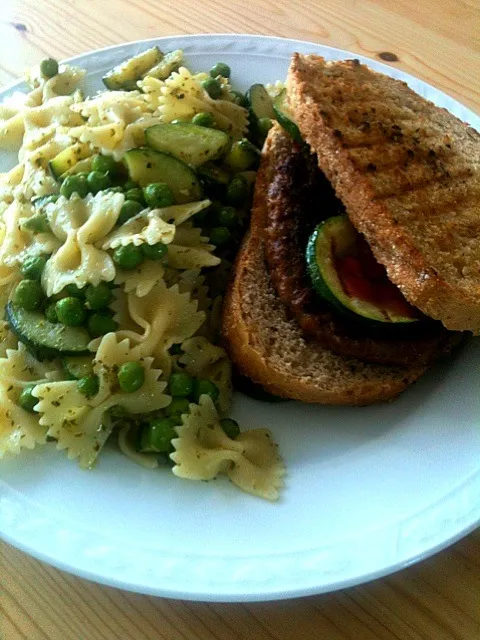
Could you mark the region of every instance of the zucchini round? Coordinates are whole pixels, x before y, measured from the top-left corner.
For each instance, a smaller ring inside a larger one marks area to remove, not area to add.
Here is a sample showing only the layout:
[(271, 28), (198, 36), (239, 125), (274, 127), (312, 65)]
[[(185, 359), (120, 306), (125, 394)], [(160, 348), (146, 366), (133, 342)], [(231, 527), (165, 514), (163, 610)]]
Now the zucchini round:
[(353, 317), (377, 323), (396, 325), (403, 325), (417, 322), (420, 318), (419, 312), (406, 301), (399, 289), (388, 280), (385, 269), (376, 262), (367, 243), (356, 231), (346, 216), (335, 216), (319, 224), (309, 240), (306, 251), (306, 258), (308, 270), (313, 286), (317, 293), (339, 310)]

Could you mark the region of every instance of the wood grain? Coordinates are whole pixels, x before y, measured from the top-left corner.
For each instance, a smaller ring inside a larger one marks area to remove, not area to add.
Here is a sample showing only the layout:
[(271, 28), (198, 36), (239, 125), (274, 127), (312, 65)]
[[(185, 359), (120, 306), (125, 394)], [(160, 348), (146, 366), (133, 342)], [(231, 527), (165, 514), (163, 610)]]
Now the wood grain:
[[(143, 596), (101, 586), (58, 571), (2, 543), (0, 547), (0, 638), (6, 640), (244, 640), (480, 640), (480, 530), (438, 555), (387, 578), (336, 593), (290, 601), (241, 605), (193, 603)], [(391, 63), (443, 89), (478, 112), (480, 108), (480, 3), (476, 0), (364, 0), (257, 0), (252, 4), (240, 0), (177, 0), (174, 4), (150, 0), (3, 0), (0, 6), (0, 83), (4, 84), (21, 75), (23, 69), (48, 55), (62, 59), (91, 49), (131, 40), (184, 33), (256, 33), (303, 39), (348, 49), (377, 59), (382, 52), (394, 53), (399, 61)]]

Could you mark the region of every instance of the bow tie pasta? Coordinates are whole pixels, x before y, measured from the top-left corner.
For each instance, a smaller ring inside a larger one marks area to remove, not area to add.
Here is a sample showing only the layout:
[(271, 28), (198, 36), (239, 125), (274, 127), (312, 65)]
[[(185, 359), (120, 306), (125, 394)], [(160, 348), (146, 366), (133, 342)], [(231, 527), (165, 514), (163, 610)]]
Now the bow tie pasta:
[(232, 397), (232, 366), (220, 339), (219, 320), (228, 276), (247, 221), (262, 132), (250, 122), (242, 97), (231, 89), (229, 67), (220, 63), (209, 73), (194, 73), (184, 65), (182, 50), (163, 54), (155, 47), (113, 69), (103, 78), (107, 89), (85, 98), (80, 88), (85, 71), (47, 59), (27, 72), (28, 94), (15, 93), (0, 104), (0, 151), (16, 152), (16, 164), (0, 175), (0, 302), (6, 319), (0, 323), (0, 458), (55, 441), (55, 447), (87, 469), (95, 465), (109, 439), (132, 461), (151, 469), (171, 469), (179, 477), (206, 480), (223, 472), (242, 490), (267, 499), (276, 499), (284, 469), (268, 430), (241, 431), (229, 415)]

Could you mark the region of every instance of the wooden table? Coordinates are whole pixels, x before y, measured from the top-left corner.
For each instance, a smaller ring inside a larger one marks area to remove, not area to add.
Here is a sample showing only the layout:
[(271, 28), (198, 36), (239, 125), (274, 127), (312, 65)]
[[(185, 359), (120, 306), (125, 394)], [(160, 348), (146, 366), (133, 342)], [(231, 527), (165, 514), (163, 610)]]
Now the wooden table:
[[(419, 564), (387, 578), (336, 593), (290, 601), (244, 605), (191, 603), (143, 596), (100, 586), (53, 569), (6, 545), (1, 545), (0, 568), (1, 601), (0, 637), (4, 640), (100, 640), (121, 638), (127, 640), (271, 640), (276, 639), (325, 640), (480, 640), (480, 530), (448, 549)], [(2, 0), (0, 7), (0, 84), (19, 76), (24, 68), (49, 55), (60, 59), (95, 48), (130, 40), (184, 33), (255, 33), (297, 38), (340, 47), (374, 58), (381, 58), (441, 88), (475, 110), (480, 111), (480, 3), (476, 0), (318, 0), (257, 0), (251, 4), (241, 0), (177, 0), (171, 3), (149, 0)]]

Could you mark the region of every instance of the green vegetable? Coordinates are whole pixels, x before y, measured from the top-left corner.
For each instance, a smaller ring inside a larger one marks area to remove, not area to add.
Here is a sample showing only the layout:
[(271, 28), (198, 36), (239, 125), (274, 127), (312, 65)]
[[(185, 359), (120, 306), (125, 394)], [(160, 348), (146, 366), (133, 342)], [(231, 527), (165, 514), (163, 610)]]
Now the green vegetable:
[(56, 323), (58, 322), (58, 318), (55, 307), (55, 303), (52, 303), (47, 306), (45, 310), (45, 316), (48, 321), (52, 323)]
[(138, 186), (133, 180), (127, 179), (123, 186), (123, 190), (126, 192), (132, 189), (138, 188)]
[(117, 376), (119, 385), (122, 390), (127, 393), (133, 393), (143, 386), (145, 379), (145, 371), (143, 366), (137, 362), (126, 362), (120, 366)]
[(107, 173), (111, 175), (115, 174), (118, 170), (118, 166), (113, 157), (99, 154), (94, 156), (92, 160), (92, 170), (103, 174)]
[(161, 153), (147, 147), (137, 148), (126, 152), (124, 159), (131, 179), (135, 181), (142, 187), (153, 183), (162, 182), (167, 183), (174, 195), (176, 204), (181, 204), (201, 200), (202, 194), (201, 185), (196, 175), (188, 165), (174, 157), (165, 153)]
[(150, 245), (145, 243), (141, 245), (142, 251), (146, 259), (157, 261), (162, 259), (167, 255), (168, 249), (166, 245), (160, 242), (153, 245)]
[(144, 205), (139, 202), (135, 200), (128, 200), (127, 198), (124, 202), (120, 210), (118, 221), (119, 224), (123, 224), (135, 216), (139, 213), (144, 209)]
[(85, 298), (85, 289), (83, 288), (79, 288), (76, 284), (72, 284), (65, 285), (64, 290), (70, 297), (74, 297), (79, 299), (82, 300)]
[(209, 128), (214, 126), (215, 122), (214, 118), (211, 113), (207, 112), (198, 112), (192, 119), (192, 124)]
[(79, 380), (92, 374), (93, 374), (93, 365), (92, 356), (67, 356), (62, 358), (62, 364), (69, 378)]
[(149, 147), (159, 152), (168, 153), (191, 166), (196, 167), (222, 156), (230, 144), (230, 139), (226, 132), (193, 123), (170, 123), (160, 124), (147, 128), (145, 132), (145, 139)]
[(273, 101), (273, 107), (277, 121), (290, 136), (298, 143), (303, 144), (303, 140), (298, 127), (289, 108), (287, 92), (285, 88)]
[(243, 107), (248, 107), (248, 104), (246, 99), (243, 93), (235, 90), (232, 90), (232, 94), (234, 95), (235, 99), (235, 103)]
[(87, 320), (87, 327), (89, 335), (94, 338), (104, 335), (111, 332), (115, 332), (117, 328), (117, 323), (113, 319), (111, 315), (104, 311), (99, 311), (90, 315)]
[(117, 247), (113, 254), (113, 260), (116, 265), (125, 270), (132, 270), (139, 266), (143, 262), (144, 256), (141, 248), (130, 243), (129, 245)]
[(20, 270), (23, 276), (28, 279), (35, 280), (40, 280), (44, 268), (49, 257), (43, 256), (32, 256), (26, 258), (21, 267)]
[(226, 244), (230, 240), (231, 236), (231, 232), (226, 227), (222, 226), (223, 227), (215, 227), (209, 230), (208, 234), (209, 234), (210, 243), (216, 246), (220, 246)]
[(39, 309), (42, 305), (44, 298), (44, 293), (39, 282), (31, 279), (25, 279), (20, 281), (15, 290), (13, 296), (13, 303), (18, 306), (27, 311), (33, 311)]
[(145, 200), (148, 206), (152, 208), (163, 208), (171, 206), (174, 204), (175, 200), (173, 193), (168, 184), (159, 182), (157, 183), (152, 183), (143, 188), (143, 192)]
[(174, 397), (169, 405), (165, 408), (165, 412), (168, 417), (174, 418), (177, 422), (177, 424), (181, 424), (181, 415), (189, 413), (189, 400), (184, 397)]
[(89, 144), (78, 142), (63, 150), (56, 155), (49, 163), (49, 168), (54, 178), (58, 180), (64, 174), (68, 172), (80, 161), (91, 156), (91, 150)]
[(194, 383), (194, 401), (198, 403), (201, 395), (206, 395), (210, 396), (214, 403), (218, 400), (220, 393), (219, 389), (216, 384), (209, 380), (205, 379), (196, 379)]
[(78, 194), (80, 198), (84, 198), (88, 193), (88, 186), (85, 177), (78, 174), (68, 175), (62, 184), (60, 188), (60, 194), (69, 199), (74, 193)]
[(258, 120), (257, 125), (257, 129), (258, 133), (261, 138), (262, 139), (266, 138), (267, 135), (273, 124), (272, 119), (268, 117), (263, 117)]
[(58, 62), (54, 58), (49, 58), (43, 60), (40, 64), (40, 70), (43, 76), (47, 78), (52, 78), (58, 74), (59, 68)]
[(28, 412), (33, 413), (35, 405), (39, 402), (39, 399), (33, 396), (32, 392), (35, 386), (34, 384), (26, 387), (22, 390), (18, 398), (18, 405), (23, 409)]
[(88, 188), (93, 194), (106, 189), (111, 186), (111, 181), (108, 172), (100, 172), (95, 170), (88, 173), (86, 180)]
[(219, 81), (213, 78), (209, 78), (201, 82), (202, 86), (211, 98), (215, 100), (220, 98), (222, 94), (222, 87)]
[(87, 397), (91, 397), (97, 394), (99, 390), (99, 380), (97, 375), (93, 374), (89, 374), (81, 378), (77, 381), (77, 387), (80, 393), (81, 393)]
[(177, 435), (174, 429), (176, 422), (173, 418), (164, 417), (152, 420), (149, 425), (145, 426), (142, 431), (141, 440), (140, 451), (145, 453), (156, 452), (160, 453), (161, 452), (167, 453), (171, 448), (171, 441)]
[(133, 57), (126, 60), (107, 73), (102, 79), (106, 87), (111, 90), (129, 90), (136, 89), (136, 82), (142, 78), (149, 70), (161, 61), (163, 55), (159, 48), (155, 46)]
[(214, 213), (214, 219), (215, 223), (222, 227), (231, 227), (236, 225), (239, 221), (238, 213), (234, 207), (228, 206), (224, 206)]
[(210, 73), (211, 77), (216, 78), (217, 76), (221, 76), (225, 78), (229, 78), (231, 74), (231, 70), (229, 66), (224, 63), (220, 62), (216, 64), (211, 68)]
[(168, 380), (168, 393), (173, 397), (189, 397), (192, 395), (194, 387), (194, 380), (191, 376), (184, 372), (176, 372), (171, 374)]
[(88, 285), (85, 291), (85, 299), (90, 309), (95, 310), (101, 309), (108, 306), (113, 299), (113, 295), (111, 290), (107, 284), (103, 282), (96, 286)]
[(266, 118), (275, 119), (275, 114), (271, 97), (268, 93), (263, 84), (253, 84), (246, 93), (246, 99), (250, 109), (250, 116), (257, 121), (261, 118), (268, 117)]
[(183, 61), (183, 50), (173, 50), (166, 53), (162, 59), (153, 67), (144, 73), (143, 77), (150, 76), (164, 81), (171, 73), (179, 68)]
[(228, 437), (232, 439), (236, 439), (240, 433), (240, 430), (238, 422), (230, 418), (224, 418), (220, 420), (220, 425)]
[(50, 226), (47, 218), (44, 213), (35, 214), (22, 223), (22, 229), (36, 233), (44, 233), (50, 231)]
[(55, 308), (58, 319), (64, 325), (73, 327), (76, 326), (80, 326), (84, 324), (86, 317), (86, 313), (83, 302), (77, 298), (72, 296), (63, 298), (56, 303)]
[(260, 153), (258, 149), (246, 139), (244, 139), (234, 143), (230, 151), (225, 158), (225, 163), (235, 172), (240, 172), (245, 171), (257, 165), (259, 159)]
[(236, 175), (230, 182), (227, 188), (226, 196), (226, 200), (228, 204), (235, 206), (240, 206), (244, 204), (248, 198), (250, 191), (249, 185), (245, 179), (241, 175)]
[(39, 360), (50, 359), (63, 355), (76, 355), (88, 353), (88, 345), (91, 339), (84, 328), (76, 327), (70, 327), (60, 324), (55, 324), (48, 321), (43, 313), (39, 311), (28, 311), (10, 302), (5, 309), (7, 323), (19, 341), (25, 344), (30, 353)]
[(146, 203), (145, 202), (143, 191), (140, 187), (134, 187), (128, 188), (125, 193), (125, 197), (126, 201), (134, 201), (139, 203), (144, 207)]
[(36, 208), (40, 208), (52, 202), (56, 202), (60, 196), (60, 194), (56, 193), (55, 193), (43, 196), (39, 196), (33, 199), (32, 198), (32, 203), (35, 207)]

